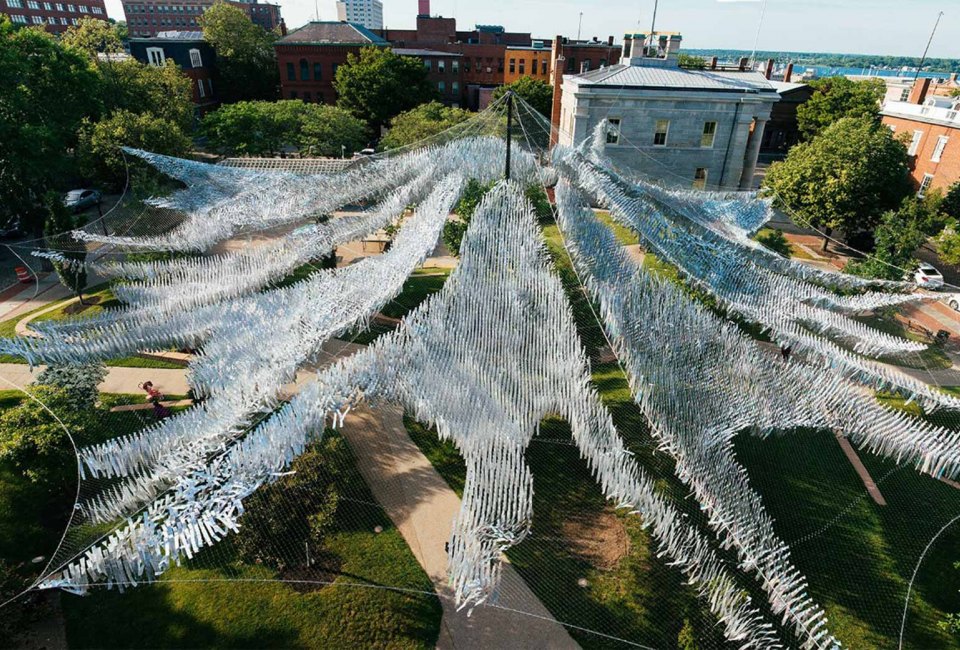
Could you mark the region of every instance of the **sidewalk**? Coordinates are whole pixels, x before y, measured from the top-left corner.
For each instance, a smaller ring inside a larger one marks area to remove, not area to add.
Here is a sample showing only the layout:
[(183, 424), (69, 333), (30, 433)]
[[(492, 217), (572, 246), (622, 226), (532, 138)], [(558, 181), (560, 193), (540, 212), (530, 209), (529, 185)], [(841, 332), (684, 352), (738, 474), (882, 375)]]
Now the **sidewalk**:
[[(186, 379), (186, 371), (179, 369), (164, 369), (109, 367), (107, 375), (98, 388), (103, 393), (143, 393), (142, 389), (137, 385), (147, 380), (152, 381), (157, 389), (167, 395), (185, 395), (189, 389)], [(5, 364), (0, 364), (0, 390), (20, 388), (33, 382), (45, 366), (36, 366), (32, 372), (27, 364)]]

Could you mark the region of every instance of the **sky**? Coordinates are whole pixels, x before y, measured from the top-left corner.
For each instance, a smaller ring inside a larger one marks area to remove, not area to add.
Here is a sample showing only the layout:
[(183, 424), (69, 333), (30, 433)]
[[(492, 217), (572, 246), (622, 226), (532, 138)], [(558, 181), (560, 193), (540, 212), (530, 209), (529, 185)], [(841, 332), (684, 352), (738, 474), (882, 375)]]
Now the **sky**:
[[(681, 31), (686, 48), (753, 49), (755, 41), (759, 50), (860, 53), (921, 56), (940, 10), (945, 12), (930, 50), (931, 58), (960, 58), (960, 4), (955, 0), (767, 0), (764, 13), (764, 0), (659, 0), (657, 27), (664, 31)], [(573, 38), (577, 35), (579, 15), (583, 11), (582, 36), (604, 38), (613, 34), (619, 43), (626, 32), (649, 30), (655, 0), (431, 0), (431, 14), (457, 18), (458, 29), (471, 29), (476, 23), (503, 25), (508, 31), (531, 32), (534, 37), (550, 38), (559, 33)], [(314, 19), (318, 9), (321, 20), (336, 20), (335, 0), (269, 0), (278, 3), (289, 29)], [(418, 0), (383, 0), (385, 27), (413, 29)], [(106, 0), (109, 16), (120, 19), (123, 15), (120, 0)]]

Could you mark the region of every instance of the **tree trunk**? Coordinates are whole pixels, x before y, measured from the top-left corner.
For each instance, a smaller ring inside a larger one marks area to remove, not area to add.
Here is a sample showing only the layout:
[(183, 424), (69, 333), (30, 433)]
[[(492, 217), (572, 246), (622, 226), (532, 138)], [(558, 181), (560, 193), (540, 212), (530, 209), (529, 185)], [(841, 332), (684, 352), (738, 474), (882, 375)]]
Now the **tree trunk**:
[(832, 228), (825, 226), (823, 234), (823, 240), (822, 251), (827, 252), (828, 250), (829, 238), (832, 232)]

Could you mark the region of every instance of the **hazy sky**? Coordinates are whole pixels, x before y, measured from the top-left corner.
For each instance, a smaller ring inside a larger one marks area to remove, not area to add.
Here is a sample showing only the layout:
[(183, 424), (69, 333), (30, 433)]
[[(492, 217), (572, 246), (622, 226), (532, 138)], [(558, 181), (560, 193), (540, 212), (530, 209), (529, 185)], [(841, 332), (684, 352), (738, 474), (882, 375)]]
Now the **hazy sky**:
[[(930, 51), (931, 57), (960, 58), (960, 3), (955, 0), (768, 0), (758, 43), (758, 49), (911, 55), (920, 57), (940, 9), (945, 13)], [(614, 35), (619, 43), (625, 31), (649, 30), (654, 0), (450, 0), (431, 0), (431, 13), (456, 18), (460, 29), (470, 29), (475, 23), (503, 25), (509, 31), (533, 32), (534, 37), (577, 36), (579, 12), (583, 12), (583, 37)], [(685, 48), (753, 49), (763, 6), (762, 0), (660, 0), (656, 26), (662, 30), (683, 32)], [(279, 0), (286, 23), (292, 29), (315, 17), (315, 3), (323, 20), (336, 20), (335, 0)], [(386, 27), (414, 28), (417, 0), (383, 0)], [(122, 18), (121, 0), (106, 0), (110, 17)]]

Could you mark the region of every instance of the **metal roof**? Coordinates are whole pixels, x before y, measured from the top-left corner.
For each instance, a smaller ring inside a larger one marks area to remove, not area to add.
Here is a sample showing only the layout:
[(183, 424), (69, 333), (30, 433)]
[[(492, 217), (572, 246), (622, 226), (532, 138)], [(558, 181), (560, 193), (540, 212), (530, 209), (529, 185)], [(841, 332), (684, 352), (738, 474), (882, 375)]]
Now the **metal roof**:
[(361, 25), (356, 23), (325, 21), (311, 22), (281, 38), (277, 43), (288, 44), (351, 45), (388, 45), (388, 42)]
[(600, 87), (607, 86), (642, 89), (697, 90), (748, 93), (776, 92), (769, 82), (762, 74), (755, 72), (735, 72), (687, 69), (672, 67), (618, 64), (566, 78), (583, 87)]
[(781, 94), (790, 92), (808, 86), (808, 84), (800, 83), (776, 81), (772, 80), (768, 82), (777, 92)]
[(170, 41), (204, 41), (203, 31), (185, 31), (171, 30), (157, 32), (155, 36), (151, 37), (142, 37), (130, 38), (131, 41), (155, 41), (159, 40)]

